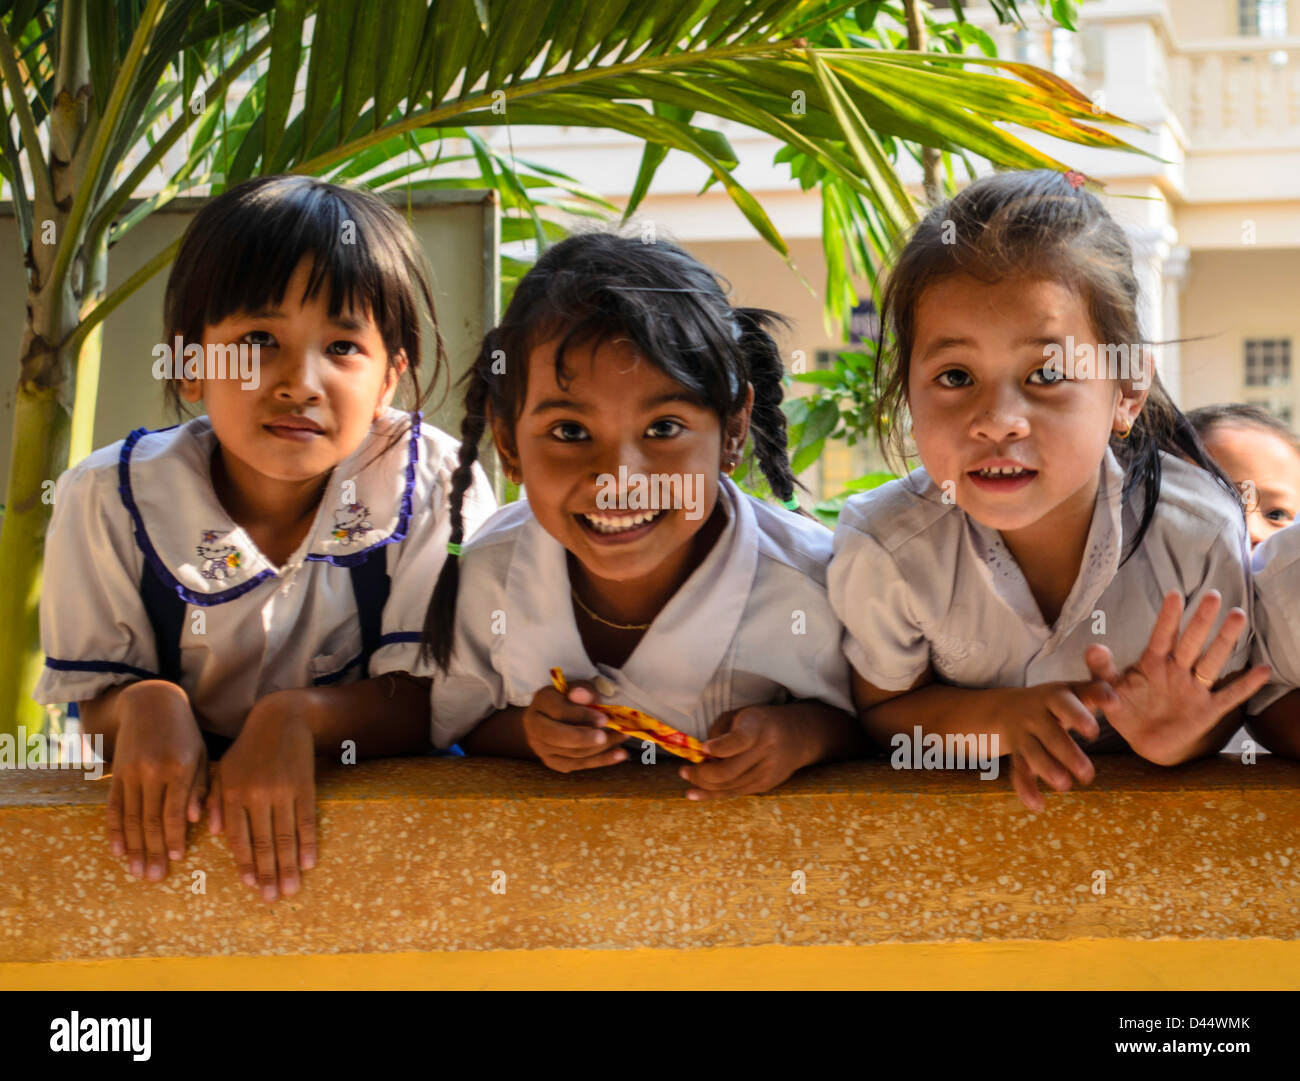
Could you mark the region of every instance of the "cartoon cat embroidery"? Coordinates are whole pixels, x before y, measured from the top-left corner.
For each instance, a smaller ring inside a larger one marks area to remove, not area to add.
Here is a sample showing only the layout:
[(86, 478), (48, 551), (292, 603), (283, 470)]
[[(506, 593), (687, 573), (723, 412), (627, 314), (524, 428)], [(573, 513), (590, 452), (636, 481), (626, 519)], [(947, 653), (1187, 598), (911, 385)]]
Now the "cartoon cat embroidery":
[(222, 540), (229, 534), (213, 530), (203, 530), (201, 534), (201, 541), (196, 549), (198, 555), (204, 560), (201, 571), (203, 577), (211, 580), (227, 579), (234, 576), (242, 562), (242, 554), (235, 546)]
[(355, 539), (370, 531), (373, 527), (369, 519), (369, 508), (359, 503), (352, 503), (334, 511), (335, 527), (332, 531), (332, 536), (343, 544), (348, 545)]

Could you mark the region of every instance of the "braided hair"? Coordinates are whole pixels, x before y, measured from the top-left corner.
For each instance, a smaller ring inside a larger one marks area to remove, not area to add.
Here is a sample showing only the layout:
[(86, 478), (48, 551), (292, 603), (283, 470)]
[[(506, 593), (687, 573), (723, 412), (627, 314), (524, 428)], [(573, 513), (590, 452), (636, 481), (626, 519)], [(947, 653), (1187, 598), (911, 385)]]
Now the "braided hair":
[(642, 356), (714, 410), (723, 425), (743, 407), (751, 385), (755, 394), (750, 419), (750, 451), (776, 498), (792, 507), (796, 483), (788, 456), (786, 418), (782, 409), (784, 364), (771, 330), (789, 324), (781, 315), (765, 309), (732, 307), (720, 278), (675, 244), (593, 231), (574, 235), (547, 249), (519, 283), (499, 326), (485, 336), (471, 369), (462, 378), (465, 394), (458, 465), (453, 474), (449, 501), (452, 548), (437, 581), (424, 625), (421, 654), (445, 672), (452, 652), (459, 573), (457, 550), (464, 538), (462, 506), (482, 440), (494, 416), (512, 432), (527, 398), (527, 359), (536, 346), (555, 340), (556, 379), (563, 385), (565, 349), (626, 338)]

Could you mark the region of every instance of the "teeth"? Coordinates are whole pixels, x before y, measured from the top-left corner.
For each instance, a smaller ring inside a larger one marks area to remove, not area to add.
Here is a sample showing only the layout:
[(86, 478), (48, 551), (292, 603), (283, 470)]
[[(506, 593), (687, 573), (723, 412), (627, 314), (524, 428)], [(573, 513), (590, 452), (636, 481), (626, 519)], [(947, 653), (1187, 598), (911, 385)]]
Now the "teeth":
[(1006, 476), (1019, 476), (1023, 475), (1029, 471), (1022, 467), (993, 467), (989, 468), (982, 468), (978, 470), (979, 475), (987, 477)]
[(593, 528), (602, 533), (617, 533), (629, 530), (654, 519), (659, 515), (662, 511), (647, 511), (629, 515), (583, 514), (582, 516)]

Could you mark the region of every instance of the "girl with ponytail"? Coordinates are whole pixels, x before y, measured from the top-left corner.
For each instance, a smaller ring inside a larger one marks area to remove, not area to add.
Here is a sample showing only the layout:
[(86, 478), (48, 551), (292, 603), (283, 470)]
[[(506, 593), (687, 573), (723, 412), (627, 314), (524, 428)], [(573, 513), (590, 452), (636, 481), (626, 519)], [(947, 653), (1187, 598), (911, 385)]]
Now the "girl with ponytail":
[[(882, 303), (879, 416), (897, 435), (908, 417), (922, 469), (848, 501), (838, 524), (829, 579), (831, 601), (843, 620), (859, 715), (879, 742), (996, 739), (994, 754), (1012, 754), (1012, 784), (1027, 807), (1042, 809), (1037, 777), (1059, 791), (1093, 779), (1093, 766), (1070, 732), (1092, 750), (1129, 748), (1153, 762), (1169, 765), (1220, 749), (1239, 721), (1239, 708), (1264, 682), (1268, 669), (1258, 668), (1218, 689), (1248, 662), (1249, 556), (1243, 511), (1236, 494), (1160, 384), (1138, 322), (1138, 284), (1126, 235), (1077, 175), (1042, 170), (1000, 173), (982, 178), (927, 214), (892, 266)], [(1232, 606), (1215, 635), (1210, 634), (1224, 606)]]
[[(546, 251), (518, 286), (500, 326), (487, 336), (468, 378), (459, 460), (449, 497), (453, 539), (425, 621), (425, 655), (433, 668), (434, 743), (459, 743), (470, 753), (536, 758), (559, 772), (595, 768), (625, 760), (628, 753), (591, 705), (599, 701), (634, 707), (706, 743), (712, 760), (682, 769), (692, 799), (765, 792), (810, 762), (862, 752), (866, 742), (853, 716), (839, 626), (824, 592), (831, 534), (798, 508), (786, 446), (781, 357), (769, 330), (782, 319), (767, 311), (732, 307), (714, 275), (675, 245), (596, 232), (570, 237)], [(482, 440), (489, 430), (508, 477), (524, 487), (526, 499), (501, 509), (463, 546), (458, 509)], [(729, 478), (748, 445), (782, 508), (742, 493)], [(551, 687), (552, 667), (569, 677), (565, 694)]]

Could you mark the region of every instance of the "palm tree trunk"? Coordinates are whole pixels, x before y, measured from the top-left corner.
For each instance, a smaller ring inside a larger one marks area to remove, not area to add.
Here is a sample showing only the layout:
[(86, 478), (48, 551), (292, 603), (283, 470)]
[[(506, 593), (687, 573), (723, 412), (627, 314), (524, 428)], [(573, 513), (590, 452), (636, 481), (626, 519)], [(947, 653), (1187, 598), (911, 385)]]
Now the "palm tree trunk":
[[(26, 258), (28, 273), (27, 316), (22, 340), (4, 520), (0, 525), (0, 567), (4, 567), (5, 587), (0, 592), (0, 734), (23, 726), (31, 733), (44, 725), (45, 711), (30, 698), (44, 663), (39, 640), (39, 606), (44, 538), (54, 501), (54, 482), (70, 463), (90, 450), (101, 338), (90, 334), (76, 356), (61, 345), (78, 325), (84, 308), (97, 302), (103, 293), (107, 260), (105, 236), (92, 237), (56, 281), (53, 272), (58, 246), (78, 241), (65, 235), (69, 207), (79, 182), (76, 150), (88, 134), (91, 92), (87, 54), (84, 0), (67, 0), (60, 27), (60, 47), (49, 126), (49, 188), (38, 184), (32, 202), (33, 222)], [(86, 404), (74, 426), (73, 392)]]
[[(924, 187), (927, 203), (932, 206), (941, 201), (943, 192), (941, 172), (941, 156), (935, 148), (924, 146), (920, 149), (924, 178)], [(925, 23), (918, 8), (918, 0), (905, 0), (905, 9), (909, 51), (924, 51), (927, 43)]]

